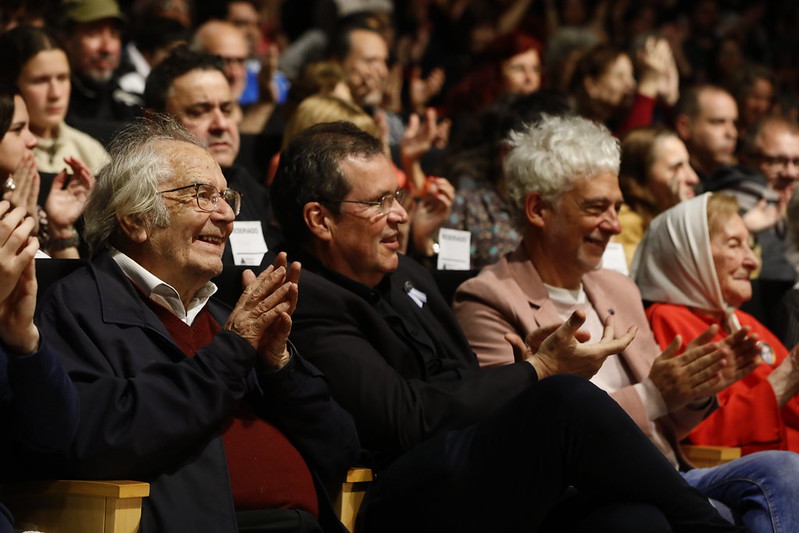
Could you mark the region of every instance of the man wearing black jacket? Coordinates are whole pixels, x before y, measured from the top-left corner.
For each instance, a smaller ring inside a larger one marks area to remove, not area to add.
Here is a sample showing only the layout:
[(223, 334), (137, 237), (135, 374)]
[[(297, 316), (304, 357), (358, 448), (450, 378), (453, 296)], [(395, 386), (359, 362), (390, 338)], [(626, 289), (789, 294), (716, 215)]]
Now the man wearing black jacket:
[[(367, 532), (514, 531), (570, 530), (603, 531), (739, 531), (719, 518), (705, 498), (688, 487), (613, 400), (586, 381), (609, 354), (618, 352), (633, 339), (633, 330), (615, 340), (611, 323), (598, 344), (583, 345), (573, 337), (585, 317), (578, 316), (529, 340), (534, 349), (515, 364), (482, 371), (446, 303), (426, 270), (398, 254), (400, 225), (407, 222), (402, 196), (380, 142), (348, 123), (320, 124), (298, 135), (282, 156), (272, 191), (275, 211), (295, 258), (303, 258), (302, 292), (293, 324), (292, 340), (327, 377), (334, 398), (353, 415), (368, 463), (379, 471), (359, 517), (358, 527)], [(577, 487), (582, 496), (568, 499), (569, 512), (556, 505), (568, 486)]]

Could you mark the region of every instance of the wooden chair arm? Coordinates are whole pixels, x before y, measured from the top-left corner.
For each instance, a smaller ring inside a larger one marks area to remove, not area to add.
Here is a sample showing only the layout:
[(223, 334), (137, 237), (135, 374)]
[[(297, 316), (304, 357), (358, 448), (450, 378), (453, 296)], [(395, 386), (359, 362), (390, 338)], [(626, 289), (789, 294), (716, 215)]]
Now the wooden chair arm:
[(698, 467), (708, 467), (721, 465), (741, 457), (741, 449), (736, 447), (682, 444), (681, 449), (684, 456), (693, 464)]
[(4, 499), (15, 518), (16, 528), (39, 530), (48, 533), (134, 533), (138, 530), (141, 518), (142, 498), (149, 496), (150, 487), (148, 483), (124, 480), (91, 481), (87, 480), (59, 480), (50, 481), (4, 484)]
[(335, 504), (335, 510), (340, 520), (350, 532), (354, 531), (355, 520), (359, 509), (369, 485), (373, 480), (373, 472), (368, 468), (356, 467), (349, 470), (345, 481), (342, 485), (342, 489)]

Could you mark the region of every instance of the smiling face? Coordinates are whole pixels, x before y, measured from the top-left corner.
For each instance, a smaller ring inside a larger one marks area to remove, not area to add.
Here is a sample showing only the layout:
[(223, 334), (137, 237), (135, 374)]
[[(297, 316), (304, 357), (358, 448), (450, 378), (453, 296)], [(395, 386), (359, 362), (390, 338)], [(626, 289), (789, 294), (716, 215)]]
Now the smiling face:
[(175, 79), (170, 88), (166, 105), (166, 112), (177, 118), (189, 132), (208, 148), (218, 164), (223, 167), (230, 167), (238, 154), (240, 139), (238, 129), (231, 116), (234, 108), (230, 87), (224, 75), (219, 70), (193, 70)]
[(518, 54), (503, 62), (501, 66), (501, 69), (505, 92), (526, 95), (538, 90), (541, 84), (541, 67), (539, 55), (536, 50), (532, 49), (525, 52)]
[[(147, 228), (144, 241), (133, 258), (142, 266), (162, 280), (174, 287), (186, 302), (212, 278), (222, 272), (222, 255), (227, 238), (232, 232), (234, 216), (232, 209), (223, 201), (218, 201), (217, 210), (209, 213), (200, 211), (192, 188), (162, 195), (170, 215), (169, 225), (162, 228)], [(162, 184), (160, 190), (167, 190), (195, 183), (207, 183), (224, 192), (226, 183), (219, 166), (207, 152), (198, 146), (176, 141), (165, 141), (163, 150), (168, 150), (174, 176)]]
[(647, 184), (657, 202), (660, 209), (664, 210), (675, 205), (680, 202), (695, 197), (695, 187), (699, 182), (698, 176), (690, 165), (688, 153), (683, 142), (676, 136), (669, 135), (659, 139), (654, 143), (652, 157), (653, 161), (647, 177)]
[(14, 98), (14, 112), (10, 126), (0, 140), (0, 179), (4, 180), (15, 171), (23, 157), (28, 153), (38, 144), (38, 139), (30, 132), (28, 112), (22, 97), (17, 94)]
[[(384, 275), (395, 270), (398, 264), (399, 236), (399, 224), (407, 222), (408, 216), (404, 208), (395, 201), (387, 214), (382, 214), (378, 206), (349, 203), (340, 204), (340, 214), (331, 216), (329, 240), (326, 244), (323, 262), (330, 268), (352, 279), (373, 287), (381, 281)], [(338, 163), (352, 189), (343, 200), (375, 201), (397, 190), (397, 179), (389, 161), (383, 154), (372, 158), (349, 157)]]
[(749, 244), (749, 233), (742, 218), (736, 213), (725, 217), (721, 216), (712, 218), (709, 225), (710, 241), (713, 259), (723, 299), (728, 305), (737, 308), (752, 297), (752, 289), (750, 279), (751, 273), (758, 268), (758, 260)]
[(583, 275), (600, 267), (605, 249), (611, 237), (621, 232), (618, 215), (622, 202), (622, 194), (618, 184), (618, 177), (610, 172), (602, 172), (593, 178), (578, 180), (573, 188), (546, 205), (541, 212), (540, 227), (545, 252), (534, 260), (538, 270), (554, 273), (554, 277), (543, 280), (547, 283), (567, 289), (577, 289)]
[(38, 136), (48, 138), (54, 135), (54, 129), (58, 127), (65, 117), (67, 112), (71, 88), (69, 63), (65, 52), (59, 49), (53, 49), (40, 52), (31, 58), (23, 67), (18, 78), (18, 86), (22, 95), (26, 102), (30, 114), (31, 128)]

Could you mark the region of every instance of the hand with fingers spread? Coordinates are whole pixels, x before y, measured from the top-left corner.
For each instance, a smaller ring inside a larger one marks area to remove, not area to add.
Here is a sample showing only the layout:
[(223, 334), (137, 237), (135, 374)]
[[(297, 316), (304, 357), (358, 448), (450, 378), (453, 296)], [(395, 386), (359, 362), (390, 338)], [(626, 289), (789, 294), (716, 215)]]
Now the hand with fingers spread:
[(25, 354), (35, 351), (39, 343), (39, 333), (33, 322), (37, 289), (34, 267), (34, 258), (38, 245), (37, 239), (30, 236), (34, 223), (33, 219), (27, 216), (24, 207), (11, 208), (8, 201), (0, 201), (0, 339), (16, 353)]
[(290, 355), (287, 346), (288, 339), (291, 328), (291, 315), (296, 307), (298, 293), (297, 286), (301, 266), (296, 262), (287, 268), (286, 254), (281, 252), (274, 265), (269, 266), (257, 277), (248, 269), (243, 275), (244, 291), (224, 327), (244, 338), (258, 353), (266, 367), (272, 370), (280, 370), (288, 361)]
[(598, 371), (608, 356), (623, 351), (633, 339), (637, 331), (633, 326), (622, 336), (616, 339), (612, 316), (606, 322), (602, 338), (597, 343), (585, 344), (586, 333), (578, 331), (585, 321), (585, 315), (578, 311), (572, 314), (567, 321), (560, 325), (541, 328), (529, 334), (525, 343), (527, 347), (523, 348), (517, 344), (518, 337), (505, 336), (517, 350), (528, 350), (526, 360), (535, 367), (539, 380), (557, 374), (573, 374), (589, 379)]
[(673, 412), (716, 393), (722, 380), (721, 371), (727, 364), (724, 350), (709, 341), (718, 332), (718, 325), (712, 325), (690, 343), (683, 354), (677, 355), (683, 341), (679, 334), (654, 362), (649, 374), (649, 378), (659, 391), (669, 412)]

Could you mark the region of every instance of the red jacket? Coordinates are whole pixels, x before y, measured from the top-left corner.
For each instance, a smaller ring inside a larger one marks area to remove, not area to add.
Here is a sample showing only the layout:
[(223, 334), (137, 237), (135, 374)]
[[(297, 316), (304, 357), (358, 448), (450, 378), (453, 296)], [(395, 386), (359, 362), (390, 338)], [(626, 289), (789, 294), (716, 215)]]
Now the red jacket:
[[(696, 444), (732, 446), (741, 447), (743, 455), (763, 450), (788, 450), (799, 452), (799, 398), (792, 398), (781, 410), (766, 376), (787, 356), (788, 351), (775, 336), (752, 316), (741, 311), (735, 312), (742, 326), (750, 326), (752, 333), (757, 333), (761, 341), (769, 345), (775, 353), (776, 361), (773, 367), (763, 362), (749, 375), (730, 386), (718, 395), (720, 407), (690, 433), (688, 440)], [(685, 306), (657, 303), (648, 308), (646, 313), (656, 340), (664, 349), (678, 333), (683, 336), (683, 351), (687, 343), (717, 321), (710, 317), (698, 315)], [(727, 335), (721, 331), (712, 341), (721, 340)]]

